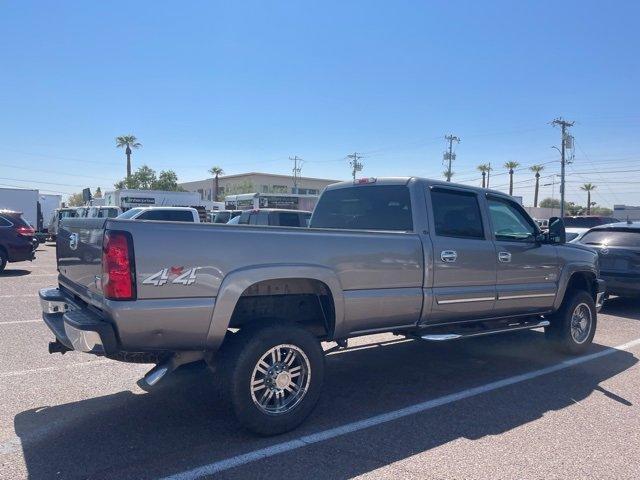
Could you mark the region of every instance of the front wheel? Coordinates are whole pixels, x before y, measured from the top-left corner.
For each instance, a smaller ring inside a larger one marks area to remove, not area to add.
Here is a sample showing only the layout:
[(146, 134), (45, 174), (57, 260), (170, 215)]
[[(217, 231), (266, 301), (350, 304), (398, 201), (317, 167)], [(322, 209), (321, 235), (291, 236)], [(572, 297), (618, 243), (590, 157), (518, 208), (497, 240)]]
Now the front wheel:
[(324, 355), (319, 341), (311, 332), (294, 324), (269, 322), (258, 326), (247, 326), (228, 340), (228, 344), (224, 346), (217, 370), (227, 379), (224, 383), (225, 393), (231, 401), (234, 412), (240, 423), (248, 429), (262, 435), (273, 435), (283, 433), (297, 427), (313, 410), (320, 396), (324, 374)]
[(584, 353), (592, 342), (596, 331), (597, 321), (597, 312), (594, 300), (590, 294), (584, 291), (575, 291), (567, 294), (568, 295), (559, 311), (549, 318), (551, 325), (545, 328), (545, 335), (555, 343), (560, 350), (572, 354)]

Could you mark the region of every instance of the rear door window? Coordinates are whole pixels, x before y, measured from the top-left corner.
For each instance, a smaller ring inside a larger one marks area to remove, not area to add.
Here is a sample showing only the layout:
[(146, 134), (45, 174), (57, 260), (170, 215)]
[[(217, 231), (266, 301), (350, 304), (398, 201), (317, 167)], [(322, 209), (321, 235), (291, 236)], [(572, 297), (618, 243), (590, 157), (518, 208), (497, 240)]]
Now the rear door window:
[(636, 248), (640, 247), (640, 230), (593, 230), (585, 234), (580, 241), (580, 243), (588, 245), (604, 245), (616, 247), (627, 247)]
[(436, 235), (450, 237), (484, 239), (484, 233), (482, 219), (479, 204), (476, 194), (472, 192), (466, 192), (449, 189), (435, 188), (431, 190), (431, 198)]
[(315, 228), (348, 229), (406, 231), (413, 231), (411, 204), (409, 190), (406, 185), (367, 185), (328, 190), (323, 193), (311, 219), (311, 226)]
[(0, 227), (7, 227), (12, 226), (12, 222), (5, 218), (0, 216)]
[(249, 211), (244, 211), (240, 216), (240, 218), (238, 222), (238, 224), (249, 224), (250, 222), (251, 212)]
[(277, 225), (283, 226), (296, 227), (300, 227), (300, 215), (296, 212), (277, 212), (277, 218), (278, 220)]
[(217, 212), (215, 216), (213, 222), (214, 223), (227, 223), (231, 218), (230, 212)]

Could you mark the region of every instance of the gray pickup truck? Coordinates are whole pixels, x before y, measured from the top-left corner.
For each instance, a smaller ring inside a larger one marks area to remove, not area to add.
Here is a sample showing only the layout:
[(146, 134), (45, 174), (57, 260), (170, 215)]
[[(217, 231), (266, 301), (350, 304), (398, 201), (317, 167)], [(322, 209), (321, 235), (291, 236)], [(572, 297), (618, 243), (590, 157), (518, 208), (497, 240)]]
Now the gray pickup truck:
[(585, 246), (565, 244), (562, 220), (554, 219), (544, 234), (516, 201), (500, 192), (417, 178), (368, 179), (332, 185), (323, 192), (308, 228), (202, 224), (114, 219), (70, 219), (63, 221), (57, 241), (58, 287), (40, 290), (43, 318), (57, 339), (49, 345), (50, 352), (82, 351), (120, 361), (156, 364), (140, 383), (149, 387), (180, 365), (205, 360), (216, 372), (241, 424), (259, 434), (277, 434), (296, 427), (311, 413), (319, 397), (324, 375), (323, 340), (344, 348), (349, 338), (383, 331), (427, 341), (445, 341), (543, 327), (547, 338), (569, 353), (580, 354), (591, 344), (596, 328), (596, 315), (604, 292), (596, 252)]

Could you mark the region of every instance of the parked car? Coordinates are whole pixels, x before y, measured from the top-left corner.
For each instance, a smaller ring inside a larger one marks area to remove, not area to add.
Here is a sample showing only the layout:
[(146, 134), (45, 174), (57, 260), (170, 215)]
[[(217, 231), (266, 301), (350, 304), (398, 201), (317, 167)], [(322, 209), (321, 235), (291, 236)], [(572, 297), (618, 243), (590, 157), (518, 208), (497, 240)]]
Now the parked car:
[(48, 228), (48, 234), (51, 239), (55, 242), (59, 227), (60, 221), (64, 218), (73, 218), (77, 217), (77, 208), (59, 208), (55, 210)]
[(232, 219), (236, 217), (241, 215), (242, 210), (222, 210), (212, 213), (212, 223), (228, 223)]
[(266, 225), (277, 226), (300, 227), (307, 227), (311, 216), (311, 212), (298, 210), (276, 209), (256, 209), (243, 211), (235, 223), (242, 225)]
[[(599, 277), (597, 253), (582, 245), (565, 245), (563, 220), (551, 219), (548, 233), (543, 233), (523, 208), (506, 193), (418, 178), (389, 178), (332, 184), (325, 189), (312, 215), (310, 228), (259, 227), (257, 222), (241, 227), (127, 221), (106, 218), (102, 227), (92, 219), (69, 219), (58, 238), (59, 287), (40, 290), (43, 319), (55, 336), (49, 351), (62, 352), (72, 349), (123, 361), (156, 363), (140, 383), (150, 389), (179, 365), (204, 360), (215, 368), (238, 419), (246, 428), (261, 434), (278, 434), (296, 427), (312, 412), (322, 389), (325, 362), (321, 341), (333, 341), (343, 348), (350, 337), (386, 332), (434, 342), (542, 328), (550, 341), (568, 354), (584, 353), (592, 341), (605, 284)], [(96, 256), (89, 261), (78, 261), (78, 231), (96, 229), (103, 239), (94, 241)]]
[(614, 217), (598, 216), (565, 216), (564, 219), (565, 227), (567, 238), (566, 237), (567, 242), (571, 242), (591, 228), (596, 226), (618, 222), (620, 221)]
[(115, 206), (93, 206), (89, 208), (87, 215), (88, 218), (114, 218), (122, 213), (122, 208)]
[(15, 262), (30, 261), (35, 258), (35, 253), (38, 243), (34, 236), (36, 231), (22, 218), (22, 213), (9, 210), (0, 210), (0, 273), (4, 270), (8, 262)]
[(197, 209), (189, 207), (137, 207), (126, 211), (118, 216), (119, 219), (144, 220), (169, 221), (200, 223), (200, 217)]
[(599, 256), (601, 276), (606, 282), (608, 294), (626, 297), (640, 297), (640, 222), (621, 222), (596, 227), (587, 231), (578, 241), (582, 244), (596, 249)]

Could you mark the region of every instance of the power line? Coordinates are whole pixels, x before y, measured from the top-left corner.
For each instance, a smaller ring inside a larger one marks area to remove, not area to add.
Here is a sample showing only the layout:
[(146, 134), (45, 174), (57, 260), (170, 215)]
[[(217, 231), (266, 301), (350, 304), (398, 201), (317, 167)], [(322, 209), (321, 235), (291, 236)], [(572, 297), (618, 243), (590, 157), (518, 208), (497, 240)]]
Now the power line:
[(293, 158), (289, 156), (289, 160), (293, 161), (294, 165), (292, 171), (293, 174), (294, 192), (296, 195), (298, 192), (298, 178), (300, 175), (303, 162), (302, 158), (301, 158), (296, 155)]
[(574, 125), (574, 122), (566, 121), (560, 117), (550, 122), (553, 126), (557, 125), (561, 127), (561, 156), (560, 201), (560, 218), (564, 217), (565, 187), (565, 166), (566, 164), (565, 151), (569, 143), (572, 142), (572, 137), (568, 135), (567, 130), (570, 127)]
[(347, 155), (347, 158), (351, 159), (349, 163), (352, 169), (352, 174), (353, 180), (355, 183), (356, 176), (356, 172), (362, 171), (364, 166), (359, 160), (364, 157), (361, 155), (356, 152), (355, 152), (352, 154)]
[(452, 168), (452, 161), (455, 160), (456, 155), (453, 152), (453, 142), (460, 143), (460, 138), (456, 136), (450, 134), (443, 137), (448, 141), (449, 145), (448, 147), (448, 151), (443, 154), (444, 161), (449, 163), (448, 164), (447, 168), (444, 173), (447, 182), (450, 182), (453, 175)]

